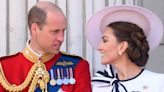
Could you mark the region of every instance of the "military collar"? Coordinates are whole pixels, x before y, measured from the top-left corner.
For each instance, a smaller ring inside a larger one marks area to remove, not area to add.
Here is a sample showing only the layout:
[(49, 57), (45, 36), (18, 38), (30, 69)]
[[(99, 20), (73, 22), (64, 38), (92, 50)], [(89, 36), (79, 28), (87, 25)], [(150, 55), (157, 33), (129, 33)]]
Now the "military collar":
[(46, 54), (42, 54), (44, 55), (36, 53), (29, 45), (30, 44), (26, 43), (26, 47), (24, 48), (22, 52), (25, 57), (26, 58), (30, 61), (34, 63), (39, 62), (37, 61), (45, 62), (49, 61), (51, 59), (56, 55), (48, 53)]

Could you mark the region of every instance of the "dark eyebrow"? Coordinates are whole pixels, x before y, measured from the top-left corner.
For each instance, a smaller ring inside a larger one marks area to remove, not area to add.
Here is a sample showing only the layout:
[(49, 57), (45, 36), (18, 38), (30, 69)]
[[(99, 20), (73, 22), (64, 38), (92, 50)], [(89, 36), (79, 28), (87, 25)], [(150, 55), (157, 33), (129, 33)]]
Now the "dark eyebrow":
[[(51, 29), (53, 30), (49, 30), (52, 31), (60, 31), (60, 29)], [(62, 31), (65, 31), (67, 29), (62, 29)]]

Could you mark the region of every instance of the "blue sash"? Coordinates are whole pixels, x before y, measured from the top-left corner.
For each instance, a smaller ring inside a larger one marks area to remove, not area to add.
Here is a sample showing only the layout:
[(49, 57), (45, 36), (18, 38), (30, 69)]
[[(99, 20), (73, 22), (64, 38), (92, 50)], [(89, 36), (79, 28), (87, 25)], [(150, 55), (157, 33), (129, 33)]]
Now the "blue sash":
[[(63, 71), (67, 70), (66, 69), (66, 68), (70, 68), (74, 69), (77, 64), (77, 62), (78, 64), (81, 58), (79, 57), (73, 56), (62, 54), (61, 56), (54, 64), (54, 65), (50, 68), (54, 70), (59, 69), (63, 69)], [(61, 85), (57, 85), (53, 86), (50, 85), (50, 82), (48, 82), (47, 89), (48, 87), (48, 92), (57, 92), (61, 87)], [(38, 88), (40, 87), (36, 88), (35, 92), (42, 92), (40, 88)], [(64, 63), (68, 63), (68, 64), (63, 66), (62, 64)], [(66, 72), (65, 73), (64, 71), (64, 75), (66, 75)], [(48, 71), (49, 73), (50, 75), (50, 70)]]

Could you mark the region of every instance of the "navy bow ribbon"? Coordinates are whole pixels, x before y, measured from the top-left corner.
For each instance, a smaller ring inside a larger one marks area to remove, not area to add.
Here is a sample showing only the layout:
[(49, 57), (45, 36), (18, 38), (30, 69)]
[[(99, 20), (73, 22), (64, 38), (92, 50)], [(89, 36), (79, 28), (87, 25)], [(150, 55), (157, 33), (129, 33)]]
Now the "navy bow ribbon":
[(124, 85), (120, 83), (120, 81), (114, 72), (112, 67), (111, 64), (109, 68), (111, 69), (109, 69), (111, 74), (110, 76), (109, 73), (106, 71), (107, 69), (104, 70), (104, 72), (98, 71), (95, 75), (97, 76), (92, 79), (92, 82), (93, 86), (95, 81), (97, 84), (97, 82), (102, 84), (104, 85), (98, 85), (101, 86), (113, 86), (112, 91), (113, 92), (120, 92), (119, 89), (119, 87), (122, 87), (125, 92), (128, 92)]

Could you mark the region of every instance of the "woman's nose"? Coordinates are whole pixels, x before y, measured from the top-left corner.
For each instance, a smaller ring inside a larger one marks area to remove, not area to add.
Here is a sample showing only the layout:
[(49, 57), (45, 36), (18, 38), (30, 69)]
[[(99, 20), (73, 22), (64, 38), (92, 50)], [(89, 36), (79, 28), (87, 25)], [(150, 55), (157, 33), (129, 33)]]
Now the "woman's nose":
[(98, 47), (98, 50), (101, 51), (102, 51), (102, 47), (101, 42)]

